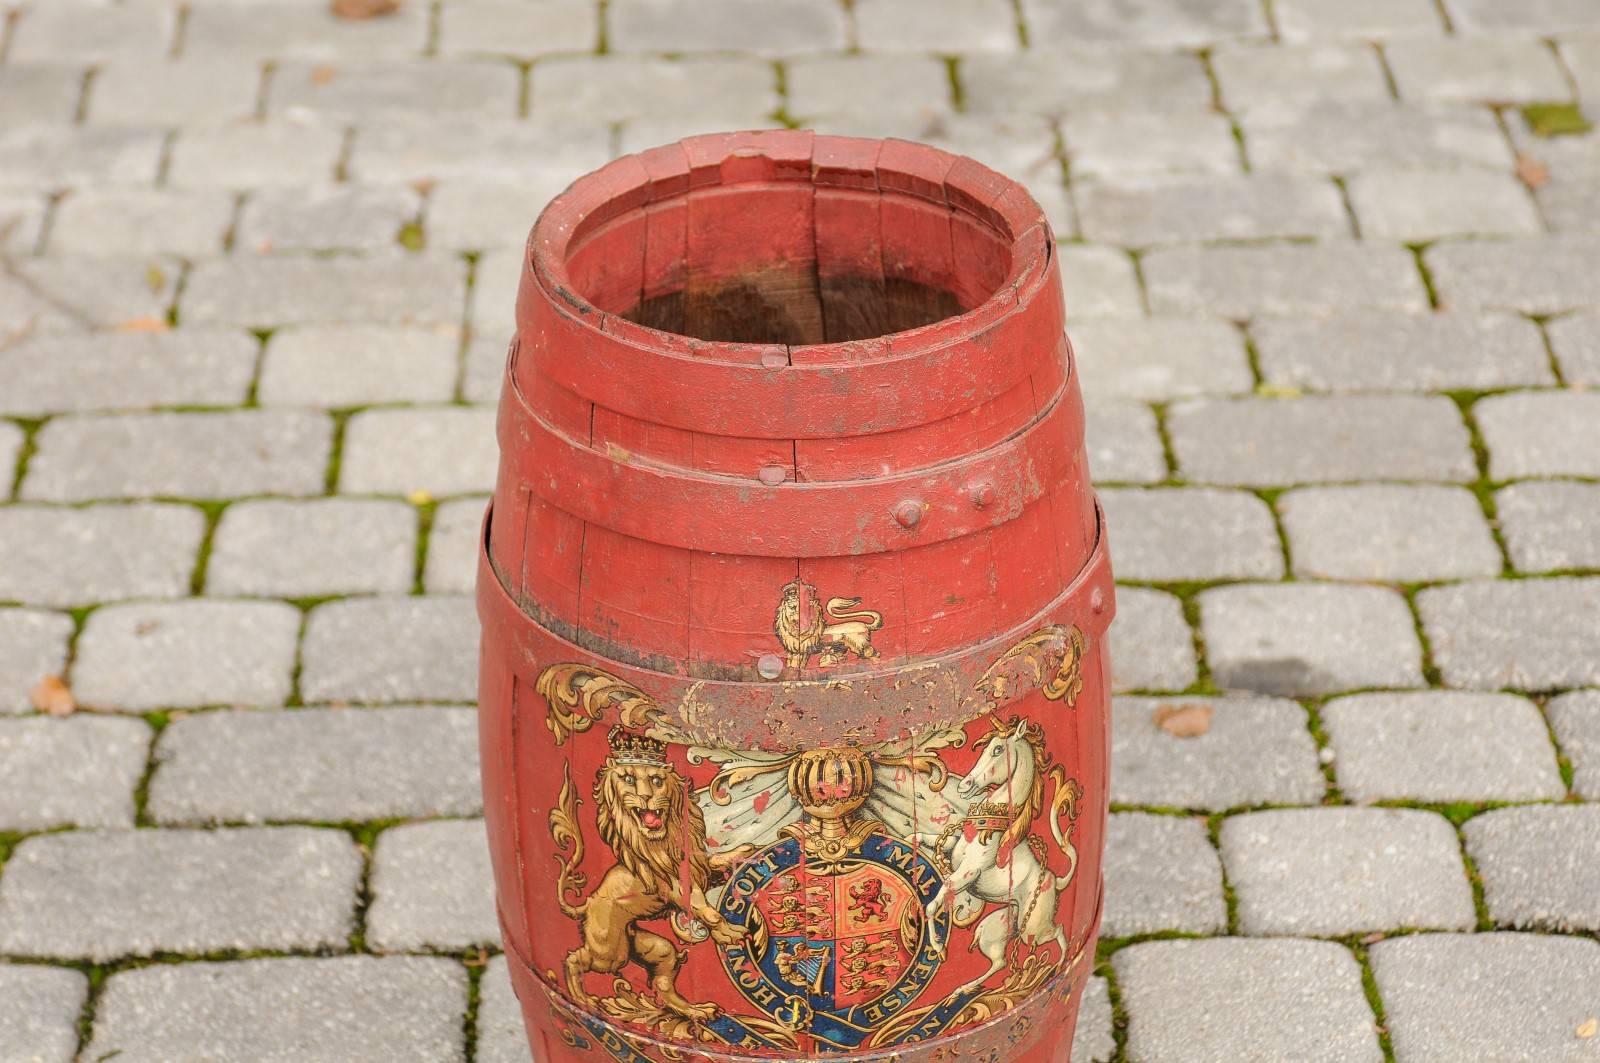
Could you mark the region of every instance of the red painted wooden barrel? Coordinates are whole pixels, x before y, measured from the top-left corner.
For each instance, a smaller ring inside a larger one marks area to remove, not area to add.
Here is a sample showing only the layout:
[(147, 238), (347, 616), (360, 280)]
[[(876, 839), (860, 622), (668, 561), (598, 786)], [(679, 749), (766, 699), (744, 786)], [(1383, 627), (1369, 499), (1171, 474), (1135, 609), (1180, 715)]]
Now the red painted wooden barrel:
[(1114, 596), (1101, 521), (1087, 475), (1080, 396), (1067, 343), (1052, 231), (1023, 188), (974, 162), (915, 144), (781, 131), (700, 137), (619, 160), (577, 182), (545, 210), (530, 236), (500, 414), (501, 464), (480, 569), (482, 778), (505, 947), (537, 1060), (885, 1059), (1065, 1062), (1098, 927), (1107, 785), (1107, 631)]

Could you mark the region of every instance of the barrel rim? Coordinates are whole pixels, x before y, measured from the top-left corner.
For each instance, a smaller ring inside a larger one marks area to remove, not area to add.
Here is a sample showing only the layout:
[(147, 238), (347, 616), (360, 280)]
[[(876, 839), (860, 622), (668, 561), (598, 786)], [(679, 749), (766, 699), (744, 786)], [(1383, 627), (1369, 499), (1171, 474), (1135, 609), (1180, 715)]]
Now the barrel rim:
[[(810, 366), (859, 364), (866, 357), (913, 358), (971, 338), (1032, 302), (1034, 289), (1050, 276), (1055, 240), (1042, 207), (1021, 184), (969, 157), (905, 139), (838, 136), (803, 130), (754, 130), (694, 136), (619, 158), (573, 182), (544, 207), (530, 231), (524, 254), (525, 281), (531, 276), (552, 306), (608, 341), (641, 345), (664, 353), (683, 352), (736, 367), (759, 365), (762, 354), (781, 346)], [(871, 190), (916, 198), (968, 214), (1009, 242), (1010, 268), (1000, 283), (978, 306), (928, 324), (865, 339), (790, 345), (756, 342), (707, 340), (642, 325), (596, 306), (574, 286), (567, 267), (567, 250), (575, 239), (626, 211), (680, 197), (693, 190), (755, 181), (806, 181), (820, 188)]]

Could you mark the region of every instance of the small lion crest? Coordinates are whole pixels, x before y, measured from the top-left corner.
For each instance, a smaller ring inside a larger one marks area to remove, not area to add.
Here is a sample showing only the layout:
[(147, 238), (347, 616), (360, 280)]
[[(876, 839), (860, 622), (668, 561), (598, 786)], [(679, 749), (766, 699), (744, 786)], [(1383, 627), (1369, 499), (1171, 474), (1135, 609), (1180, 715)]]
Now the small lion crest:
[(825, 610), (816, 587), (798, 578), (783, 587), (775, 617), (774, 630), (785, 651), (787, 668), (796, 670), (804, 668), (815, 655), (820, 668), (844, 663), (852, 656), (862, 659), (876, 658), (879, 652), (871, 645), (872, 634), (883, 626), (882, 613), (861, 607), (862, 598), (828, 598)]

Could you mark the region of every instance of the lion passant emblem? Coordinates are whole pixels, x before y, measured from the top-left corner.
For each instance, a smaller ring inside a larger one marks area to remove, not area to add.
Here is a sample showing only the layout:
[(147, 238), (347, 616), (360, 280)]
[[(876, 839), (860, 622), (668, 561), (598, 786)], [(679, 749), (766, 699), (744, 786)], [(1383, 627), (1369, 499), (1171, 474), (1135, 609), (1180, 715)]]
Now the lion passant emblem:
[(842, 663), (852, 655), (862, 659), (874, 658), (879, 655), (871, 642), (872, 634), (883, 626), (882, 613), (861, 607), (862, 598), (831, 597), (824, 611), (817, 589), (799, 578), (783, 586), (775, 618), (775, 631), (786, 652), (786, 665), (792, 669), (804, 668), (814, 655), (819, 666), (828, 667)]

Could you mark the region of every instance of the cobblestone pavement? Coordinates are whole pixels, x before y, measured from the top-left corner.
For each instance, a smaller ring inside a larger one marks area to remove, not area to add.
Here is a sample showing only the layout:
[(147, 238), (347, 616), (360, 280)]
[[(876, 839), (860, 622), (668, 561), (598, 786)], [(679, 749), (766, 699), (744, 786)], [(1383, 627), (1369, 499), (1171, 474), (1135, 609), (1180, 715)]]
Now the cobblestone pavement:
[[(573, 176), (619, 153), (703, 129), (781, 124), (922, 138), (974, 154), (1028, 182), (1055, 221), (1121, 591), (1106, 934), (1073, 1056), (1077, 1061), (1600, 1061), (1600, 285), (1600, 132), (1600, 10), (1592, 0), (406, 0), (390, 18), (336, 23), (319, 0), (0, 0), (0, 734), (0, 1060), (527, 1060), (495, 932), (475, 773), (473, 535), (494, 471), (493, 410), (522, 240), (539, 206)], [(1151, 717), (1173, 702), (1215, 706), (1207, 734), (1174, 738)], [(38, 680), (64, 674), (83, 709), (58, 720), (29, 707)]]

